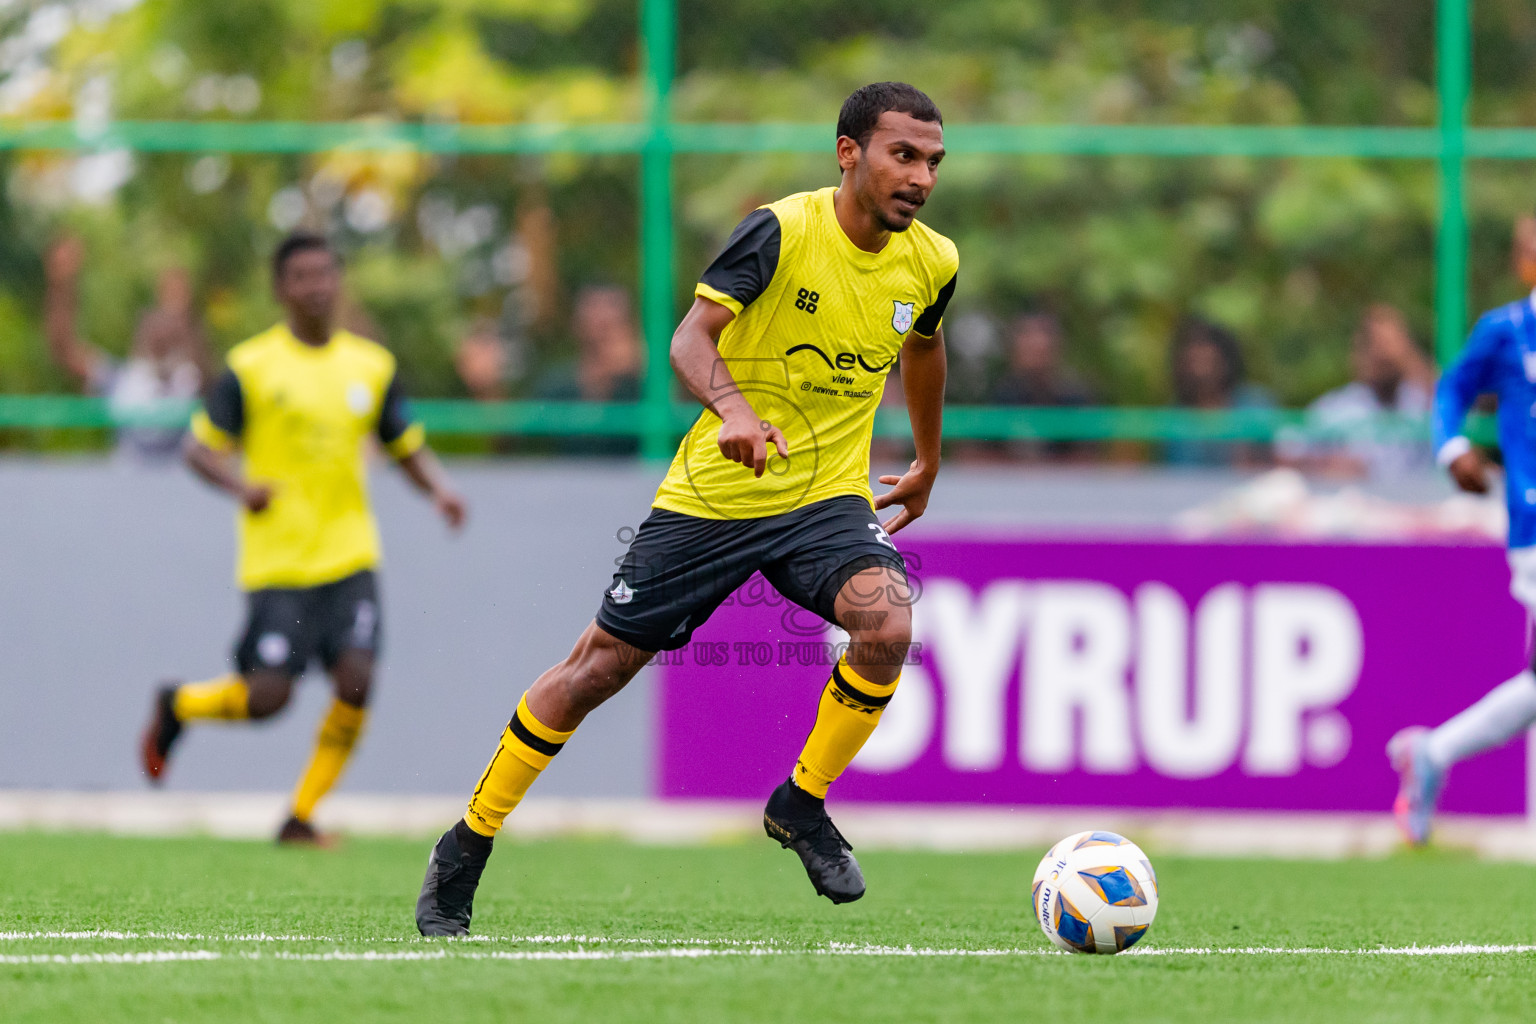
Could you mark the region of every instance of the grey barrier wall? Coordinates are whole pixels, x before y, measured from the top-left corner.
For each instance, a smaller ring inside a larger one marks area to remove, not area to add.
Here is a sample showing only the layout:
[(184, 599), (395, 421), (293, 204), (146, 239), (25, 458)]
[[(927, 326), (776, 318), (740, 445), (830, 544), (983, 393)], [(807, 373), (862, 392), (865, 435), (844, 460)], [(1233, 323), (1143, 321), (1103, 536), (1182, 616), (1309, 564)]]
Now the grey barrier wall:
[[(177, 466), (151, 467), (112, 460), (43, 461), (0, 459), (0, 788), (110, 791), (143, 787), (135, 750), (157, 680), (207, 678), (228, 670), (229, 652), (244, 611), (233, 581), (233, 507)], [(468, 794), (523, 689), (546, 667), (563, 656), (593, 614), (624, 545), (617, 534), (643, 520), (664, 467), (601, 461), (462, 461), (450, 467), (470, 503), (470, 524), (454, 538), (396, 473), (380, 468), (373, 483), (386, 552), (382, 580), (386, 645), (368, 732), (342, 786), (353, 791)], [(927, 517), (912, 529), (950, 532), (1140, 530), (1165, 526), (1178, 511), (1215, 497), (1242, 479), (1230, 473), (945, 467)], [(178, 749), (167, 784), (171, 789), (272, 791), (290, 788), (304, 764), (329, 692), (323, 680), (311, 675), (280, 720), (255, 726), (206, 726), (192, 731)], [(646, 671), (627, 690), (587, 721), (538, 786), (542, 796), (639, 796), (648, 793), (653, 711)], [(1395, 487), (1392, 496), (1420, 500), (1443, 496), (1444, 484), (1425, 478)], [(822, 681), (807, 678), (807, 700)]]

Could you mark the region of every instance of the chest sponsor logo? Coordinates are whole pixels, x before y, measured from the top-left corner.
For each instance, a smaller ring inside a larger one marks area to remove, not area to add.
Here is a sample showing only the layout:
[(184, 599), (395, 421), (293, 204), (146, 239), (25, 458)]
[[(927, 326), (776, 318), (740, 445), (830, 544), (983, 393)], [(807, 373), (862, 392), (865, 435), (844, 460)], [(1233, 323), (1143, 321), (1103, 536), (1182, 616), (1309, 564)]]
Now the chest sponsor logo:
[(889, 367), (894, 361), (894, 357), (878, 365), (872, 365), (864, 359), (861, 354), (846, 352), (838, 352), (830, 355), (814, 344), (805, 343), (793, 346), (785, 351), (786, 357), (802, 351), (809, 351), (823, 360), (830, 369), (842, 371), (851, 371), (857, 367), (862, 367), (866, 372), (877, 373)]
[(914, 318), (914, 302), (904, 303), (893, 299), (894, 310), (892, 317), (892, 327), (899, 334), (905, 334), (912, 326)]

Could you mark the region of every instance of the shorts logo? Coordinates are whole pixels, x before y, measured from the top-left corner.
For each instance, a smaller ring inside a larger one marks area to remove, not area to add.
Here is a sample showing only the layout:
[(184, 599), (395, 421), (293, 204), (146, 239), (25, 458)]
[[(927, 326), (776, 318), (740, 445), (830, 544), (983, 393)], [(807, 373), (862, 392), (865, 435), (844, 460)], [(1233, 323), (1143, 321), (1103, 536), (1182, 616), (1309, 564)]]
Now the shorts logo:
[(352, 646), (362, 650), (367, 650), (373, 647), (375, 630), (378, 622), (378, 611), (374, 602), (365, 600), (358, 603), (352, 629)]
[(291, 651), (291, 645), (287, 637), (280, 633), (270, 632), (261, 636), (257, 643), (257, 654), (261, 661), (267, 666), (280, 666), (286, 661)]
[(893, 299), (894, 310), (892, 318), (892, 327), (899, 334), (906, 334), (913, 324), (915, 303), (911, 302), (904, 303)]
[(607, 592), (607, 596), (616, 604), (623, 605), (631, 602), (635, 594), (635, 590), (628, 585), (621, 577), (615, 586)]

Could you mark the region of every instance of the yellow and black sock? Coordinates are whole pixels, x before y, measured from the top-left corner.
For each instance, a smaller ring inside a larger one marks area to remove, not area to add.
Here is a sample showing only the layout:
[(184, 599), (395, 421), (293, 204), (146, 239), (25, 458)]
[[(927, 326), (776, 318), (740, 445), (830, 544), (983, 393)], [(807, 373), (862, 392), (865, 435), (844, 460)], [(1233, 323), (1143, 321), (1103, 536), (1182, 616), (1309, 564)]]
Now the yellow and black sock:
[(552, 729), (540, 722), (529, 710), (525, 693), (502, 735), (498, 749), (485, 770), (469, 802), (463, 822), (480, 836), (493, 837), (502, 826), (506, 817), (521, 801), (532, 783), (575, 732)]
[(816, 721), (797, 762), (792, 778), (797, 787), (818, 798), (825, 798), (829, 787), (845, 770), (874, 731), (899, 682), (899, 677), (888, 684), (876, 684), (864, 679), (850, 668), (843, 657), (833, 668), (831, 678), (821, 696)]
[(366, 719), (366, 709), (334, 699), (319, 729), (314, 752), (295, 790), (293, 797), (293, 817), (308, 823), (318, 803), (331, 789), (340, 777), (353, 750)]
[(243, 677), (237, 674), (230, 674), (206, 681), (183, 684), (176, 689), (172, 701), (173, 714), (179, 723), (200, 720), (243, 720), (248, 718), (248, 705), (249, 689)]

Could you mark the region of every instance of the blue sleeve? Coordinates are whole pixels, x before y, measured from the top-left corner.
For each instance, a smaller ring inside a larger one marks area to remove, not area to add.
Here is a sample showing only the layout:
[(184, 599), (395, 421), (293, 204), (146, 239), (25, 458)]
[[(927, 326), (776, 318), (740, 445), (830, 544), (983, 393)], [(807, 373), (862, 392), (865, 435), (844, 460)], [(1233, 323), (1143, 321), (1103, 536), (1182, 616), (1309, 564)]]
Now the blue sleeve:
[(1501, 347), (1505, 340), (1508, 322), (1489, 313), (1478, 321), (1462, 353), (1443, 375), (1436, 390), (1433, 417), (1433, 442), (1435, 451), (1439, 452), (1447, 441), (1461, 434), (1465, 418), (1480, 394), (1497, 389), (1497, 365)]

